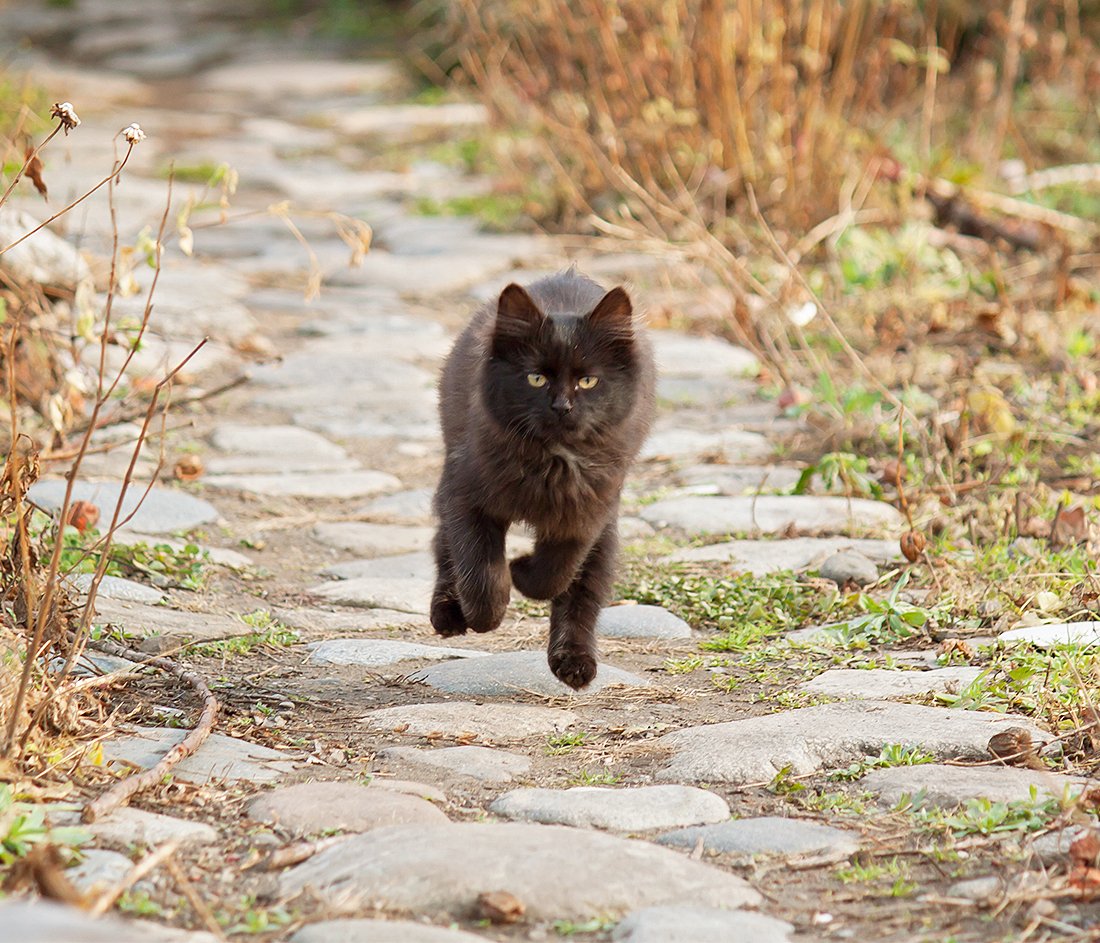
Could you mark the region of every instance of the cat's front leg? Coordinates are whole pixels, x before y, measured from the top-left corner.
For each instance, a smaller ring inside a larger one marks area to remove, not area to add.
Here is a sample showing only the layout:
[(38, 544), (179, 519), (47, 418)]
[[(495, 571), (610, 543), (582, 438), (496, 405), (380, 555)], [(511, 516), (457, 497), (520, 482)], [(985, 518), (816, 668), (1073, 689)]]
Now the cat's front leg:
[(430, 607), (430, 621), (436, 633), (444, 637), (448, 637), (463, 634), (467, 631), (467, 622), (458, 599), (455, 585), (454, 564), (447, 538), (445, 527), (441, 526), (436, 533), (433, 543), (437, 572), (437, 576)]
[(454, 593), (468, 628), (476, 632), (486, 632), (497, 628), (504, 617), (510, 594), (510, 579), (504, 550), (507, 525), (476, 509), (456, 516), (443, 524), (450, 556)]
[(595, 678), (597, 670), (595, 626), (599, 612), (609, 599), (614, 578), (614, 569), (617, 550), (617, 521), (613, 518), (606, 526), (588, 553), (575, 579), (565, 592), (553, 599), (551, 610), (548, 661), (552, 673), (564, 683), (576, 690), (585, 687)]
[(523, 595), (536, 600), (551, 600), (565, 592), (574, 581), (589, 549), (588, 545), (578, 540), (547, 540), (539, 538), (532, 553), (517, 558), (510, 563), (512, 583)]

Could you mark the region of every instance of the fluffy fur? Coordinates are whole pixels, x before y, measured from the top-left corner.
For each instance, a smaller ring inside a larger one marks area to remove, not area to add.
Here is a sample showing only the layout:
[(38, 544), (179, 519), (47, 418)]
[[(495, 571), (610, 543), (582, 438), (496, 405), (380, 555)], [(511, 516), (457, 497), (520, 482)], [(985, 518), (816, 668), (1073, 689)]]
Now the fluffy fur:
[[(440, 523), (435, 542), (437, 577), (430, 617), (436, 632), (444, 636), (495, 629), (503, 619), (512, 585), (529, 598), (551, 601), (548, 661), (554, 675), (573, 688), (584, 688), (596, 675), (595, 620), (610, 593), (614, 575), (619, 498), (625, 475), (648, 433), (654, 413), (655, 370), (650, 345), (634, 319), (631, 302), (622, 287), (608, 291), (572, 270), (523, 287), (507, 285), (496, 304), (481, 309), (457, 340), (443, 369), (439, 403), (447, 458), (434, 502)], [(513, 521), (526, 521), (537, 534), (534, 552), (507, 563), (504, 553), (505, 534)]]

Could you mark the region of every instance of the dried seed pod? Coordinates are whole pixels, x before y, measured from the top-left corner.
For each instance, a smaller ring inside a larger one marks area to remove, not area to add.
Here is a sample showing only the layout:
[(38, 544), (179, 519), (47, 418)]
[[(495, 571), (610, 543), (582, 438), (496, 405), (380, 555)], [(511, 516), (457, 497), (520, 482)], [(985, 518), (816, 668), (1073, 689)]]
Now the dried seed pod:
[(1078, 836), (1070, 845), (1068, 851), (1071, 859), (1081, 864), (1094, 867), (1100, 864), (1100, 831), (1092, 829)]
[(914, 562), (920, 558), (924, 551), (927, 543), (923, 533), (915, 530), (909, 530), (900, 538), (900, 548), (902, 553), (909, 562)]
[(1038, 757), (1029, 731), (1024, 727), (1012, 726), (1004, 729), (990, 738), (987, 747), (990, 754), (1008, 765), (1024, 766), (1035, 769), (1045, 769)]
[(974, 658), (974, 652), (972, 648), (965, 640), (953, 637), (946, 638), (939, 644), (938, 655), (949, 657), (956, 655), (968, 661)]
[(100, 516), (99, 508), (93, 503), (86, 501), (76, 501), (70, 505), (65, 523), (76, 528), (80, 533), (84, 533), (88, 528), (93, 528), (98, 521)]
[(196, 455), (183, 455), (176, 463), (174, 467), (174, 474), (175, 478), (181, 481), (191, 481), (203, 476), (205, 469), (202, 460)]
[(518, 922), (524, 917), (526, 908), (524, 903), (511, 892), (500, 890), (481, 893), (477, 898), (476, 909), (479, 918), (488, 920), (495, 924), (509, 924)]

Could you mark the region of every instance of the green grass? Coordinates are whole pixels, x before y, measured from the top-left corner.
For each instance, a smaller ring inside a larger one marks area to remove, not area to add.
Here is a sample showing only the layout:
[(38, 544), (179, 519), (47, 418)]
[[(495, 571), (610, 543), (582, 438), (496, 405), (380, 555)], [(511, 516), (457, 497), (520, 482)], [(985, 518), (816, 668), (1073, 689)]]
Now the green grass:
[(416, 201), (415, 210), (418, 214), (426, 216), (474, 216), (487, 229), (502, 232), (511, 231), (519, 224), (523, 216), (524, 199), (517, 194), (489, 194), (458, 196), (442, 200), (424, 197)]

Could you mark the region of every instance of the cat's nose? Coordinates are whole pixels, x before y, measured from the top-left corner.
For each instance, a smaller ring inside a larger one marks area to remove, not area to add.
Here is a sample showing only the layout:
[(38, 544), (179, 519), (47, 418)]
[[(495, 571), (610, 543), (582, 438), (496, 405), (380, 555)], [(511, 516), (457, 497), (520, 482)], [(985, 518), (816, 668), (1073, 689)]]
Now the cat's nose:
[(572, 410), (573, 406), (573, 402), (566, 394), (562, 393), (555, 397), (550, 406), (558, 416), (564, 416)]

